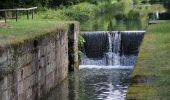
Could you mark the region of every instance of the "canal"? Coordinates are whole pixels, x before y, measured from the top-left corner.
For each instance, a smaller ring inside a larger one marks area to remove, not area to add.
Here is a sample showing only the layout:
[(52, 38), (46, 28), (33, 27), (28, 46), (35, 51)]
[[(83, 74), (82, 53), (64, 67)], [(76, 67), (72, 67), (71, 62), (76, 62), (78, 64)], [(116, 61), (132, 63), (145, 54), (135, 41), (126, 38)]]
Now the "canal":
[(134, 67), (142, 40), (144, 36), (145, 31), (141, 31), (147, 29), (148, 23), (149, 14), (155, 10), (149, 11), (144, 8), (148, 6), (140, 6), (138, 7), (134, 7), (134, 10), (129, 11), (129, 13), (125, 15), (120, 14), (114, 15), (110, 11), (105, 14), (99, 15), (95, 17), (95, 18), (81, 24), (81, 30), (86, 31), (92, 31), (90, 32), (83, 32), (81, 33), (85, 41), (82, 50), (80, 69), (79, 71), (69, 73), (67, 78), (50, 93), (46, 96), (46, 100), (125, 100), (127, 91), (129, 85), (131, 80), (130, 75)]

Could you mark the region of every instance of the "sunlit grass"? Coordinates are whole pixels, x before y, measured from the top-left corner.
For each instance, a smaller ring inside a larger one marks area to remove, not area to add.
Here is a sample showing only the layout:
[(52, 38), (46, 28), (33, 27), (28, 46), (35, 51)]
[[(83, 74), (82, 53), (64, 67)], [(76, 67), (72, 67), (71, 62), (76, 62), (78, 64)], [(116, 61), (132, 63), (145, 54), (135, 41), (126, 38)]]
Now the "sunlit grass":
[(7, 22), (8, 26), (7, 28), (0, 28), (0, 44), (1, 46), (4, 45), (11, 43), (19, 42), (20, 41), (24, 41), (26, 39), (34, 37), (38, 35), (46, 33), (52, 31), (59, 29), (64, 29), (68, 28), (66, 26), (66, 22), (58, 22), (54, 20), (37, 20), (39, 19), (32, 20), (20, 19), (20, 21), (19, 19), (17, 23), (15, 20), (11, 20)]

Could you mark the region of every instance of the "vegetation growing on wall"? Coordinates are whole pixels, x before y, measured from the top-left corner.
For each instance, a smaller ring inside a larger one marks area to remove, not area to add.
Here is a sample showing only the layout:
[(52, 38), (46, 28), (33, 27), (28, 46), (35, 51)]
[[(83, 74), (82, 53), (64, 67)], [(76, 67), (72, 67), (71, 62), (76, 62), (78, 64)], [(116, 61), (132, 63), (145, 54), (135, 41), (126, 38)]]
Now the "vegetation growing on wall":
[(170, 22), (168, 21), (169, 22), (161, 23), (149, 26), (142, 45), (141, 48), (137, 62), (137, 63), (132, 75), (133, 79), (133, 82), (130, 87), (129, 90), (127, 98), (129, 100), (135, 99), (140, 100), (169, 100), (170, 98), (170, 91), (169, 93), (170, 84), (169, 86), (170, 80), (169, 81), (170, 73), (170, 67), (169, 69), (170, 64), (169, 59), (170, 61), (170, 54), (169, 56), (170, 50), (170, 41), (169, 43), (170, 37), (170, 29), (169, 31), (170, 26)]

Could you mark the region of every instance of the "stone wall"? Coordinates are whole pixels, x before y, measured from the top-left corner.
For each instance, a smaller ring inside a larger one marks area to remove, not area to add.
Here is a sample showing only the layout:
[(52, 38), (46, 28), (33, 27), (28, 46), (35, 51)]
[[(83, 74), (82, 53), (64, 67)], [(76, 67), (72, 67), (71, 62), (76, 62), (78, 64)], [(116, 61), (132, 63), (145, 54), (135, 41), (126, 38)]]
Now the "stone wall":
[[(67, 77), (69, 60), (68, 49), (68, 35), (69, 35), (67, 30), (58, 29), (57, 31), (46, 34), (30, 40), (24, 41), (23, 43), (19, 43), (18, 45), (9, 46), (2, 48), (0, 48), (0, 100), (37, 100), (39, 99), (46, 94), (53, 88)], [(78, 33), (76, 32), (72, 31), (74, 33)]]

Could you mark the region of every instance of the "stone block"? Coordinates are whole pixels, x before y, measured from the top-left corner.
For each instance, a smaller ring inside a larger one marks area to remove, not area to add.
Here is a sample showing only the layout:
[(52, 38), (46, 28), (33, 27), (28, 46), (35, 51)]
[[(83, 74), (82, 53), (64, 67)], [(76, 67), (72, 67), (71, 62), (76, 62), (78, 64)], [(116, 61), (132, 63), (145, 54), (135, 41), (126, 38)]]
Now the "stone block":
[(39, 69), (38, 72), (38, 82), (44, 79), (45, 79), (45, 74), (44, 69)]
[(7, 87), (11, 87), (17, 84), (17, 72), (15, 71), (13, 72), (12, 73), (7, 75)]
[(8, 79), (6, 75), (0, 82), (1, 92), (6, 91), (8, 86), (7, 85), (7, 79)]
[(25, 97), (26, 95), (25, 100), (33, 100), (32, 95), (33, 97), (32, 92), (32, 88), (28, 88), (25, 92)]
[(43, 79), (39, 81), (38, 84), (38, 97), (40, 97), (44, 95), (45, 93), (46, 95), (46, 83), (45, 79)]
[(24, 82), (22, 81), (20, 82), (19, 82), (17, 86), (19, 86), (17, 88), (18, 94), (23, 94), (24, 92)]
[(21, 93), (23, 94), (18, 94), (18, 100), (26, 100), (26, 98), (25, 93)]
[(6, 90), (2, 92), (2, 96), (1, 96), (0, 100), (9, 100), (8, 95), (8, 91)]
[(8, 57), (6, 52), (4, 53), (0, 56), (0, 62), (1, 64), (7, 61), (7, 57)]
[(8, 100), (19, 100), (17, 99), (18, 93), (17, 88), (17, 84), (12, 85), (10, 88), (9, 86), (7, 92), (8, 90)]
[(33, 64), (29, 63), (28, 64), (19, 69), (17, 73), (18, 75), (18, 81), (20, 81), (32, 75), (33, 71), (32, 69), (32, 65)]
[(24, 90), (27, 90), (28, 88), (32, 88), (33, 84), (34, 86), (33, 77), (35, 76), (32, 75), (28, 77), (23, 80), (24, 88), (23, 86)]
[(54, 87), (54, 72), (49, 73), (46, 77), (46, 90), (49, 91), (50, 91), (50, 89)]

